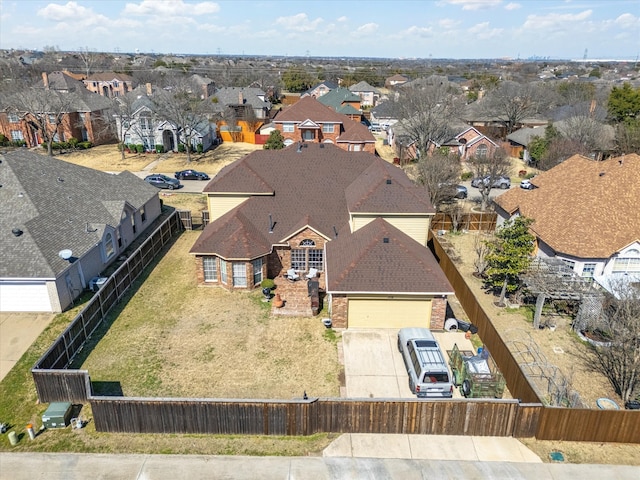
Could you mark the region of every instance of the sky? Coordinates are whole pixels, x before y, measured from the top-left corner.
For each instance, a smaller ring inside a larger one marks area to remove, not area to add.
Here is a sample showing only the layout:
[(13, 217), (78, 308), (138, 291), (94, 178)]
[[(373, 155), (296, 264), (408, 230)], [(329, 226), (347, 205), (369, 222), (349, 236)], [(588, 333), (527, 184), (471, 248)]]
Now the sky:
[(261, 1), (151, 0), (78, 0), (72, 1), (0, 0), (0, 49), (39, 49), (54, 47), (63, 51), (89, 50), (106, 52), (336, 57), (421, 58), (485, 59), (490, 58), (530, 59), (535, 58), (568, 59), (601, 59), (636, 60), (640, 53), (640, 0), (445, 0), (423, 1), (366, 0), (362, 1), (334, 0)]

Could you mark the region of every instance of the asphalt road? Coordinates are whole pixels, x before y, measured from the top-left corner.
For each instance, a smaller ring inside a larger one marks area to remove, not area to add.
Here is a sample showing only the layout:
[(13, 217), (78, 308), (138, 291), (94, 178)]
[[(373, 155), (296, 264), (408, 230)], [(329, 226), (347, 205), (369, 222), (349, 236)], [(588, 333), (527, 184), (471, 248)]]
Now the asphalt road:
[[(201, 193), (209, 181), (189, 180), (180, 180), (181, 184), (183, 185), (182, 188), (173, 191), (172, 193)], [(141, 171), (139, 172), (132, 172), (137, 176), (142, 179), (151, 174), (147, 171)], [(153, 172), (156, 173), (161, 173), (174, 179), (174, 173)], [(161, 191), (166, 191), (163, 189), (158, 189)]]

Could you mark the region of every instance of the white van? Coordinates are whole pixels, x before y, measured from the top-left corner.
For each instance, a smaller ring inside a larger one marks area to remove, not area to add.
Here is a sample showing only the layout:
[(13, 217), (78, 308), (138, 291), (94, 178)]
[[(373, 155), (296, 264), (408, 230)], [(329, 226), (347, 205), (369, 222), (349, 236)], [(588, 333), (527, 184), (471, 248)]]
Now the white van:
[(453, 386), (447, 365), (437, 342), (429, 329), (421, 328), (402, 328), (398, 333), (398, 348), (402, 355), (409, 377), (409, 389), (420, 398), (451, 398), (453, 394)]

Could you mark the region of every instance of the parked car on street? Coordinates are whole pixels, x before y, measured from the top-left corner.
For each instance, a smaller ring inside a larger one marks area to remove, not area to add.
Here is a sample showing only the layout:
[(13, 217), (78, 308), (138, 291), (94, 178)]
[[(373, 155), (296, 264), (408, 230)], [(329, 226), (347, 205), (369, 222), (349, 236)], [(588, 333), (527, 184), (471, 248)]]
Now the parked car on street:
[(205, 173), (201, 172), (191, 169), (175, 172), (175, 178), (181, 180), (210, 180), (209, 176)]
[[(511, 184), (510, 178), (506, 176), (499, 176), (495, 178), (491, 184), (492, 188), (510, 189)], [(479, 177), (474, 178), (471, 182), (471, 186), (475, 188), (479, 188), (483, 184), (488, 185), (491, 179), (491, 176), (486, 176), (481, 178)]]
[(459, 199), (463, 199), (467, 198), (468, 194), (468, 190), (464, 185), (448, 184), (439, 184), (439, 186), (442, 190), (445, 195), (447, 200), (454, 198)]
[(172, 178), (162, 174), (154, 174), (146, 176), (144, 180), (156, 187), (171, 190), (180, 188), (182, 186), (179, 180)]

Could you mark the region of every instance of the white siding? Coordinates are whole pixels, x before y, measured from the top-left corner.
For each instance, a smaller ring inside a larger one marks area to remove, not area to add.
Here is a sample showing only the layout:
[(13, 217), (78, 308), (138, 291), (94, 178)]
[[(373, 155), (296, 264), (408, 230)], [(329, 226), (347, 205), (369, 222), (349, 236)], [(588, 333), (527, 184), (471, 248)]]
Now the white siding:
[(231, 210), (239, 205), (247, 199), (250, 198), (250, 195), (228, 195), (230, 196), (208, 195), (208, 209), (210, 213), (210, 222), (213, 222)]
[(422, 245), (426, 246), (431, 217), (404, 216), (368, 215), (362, 215), (352, 214), (352, 231), (358, 230), (377, 218), (381, 218), (400, 230), (415, 240)]

